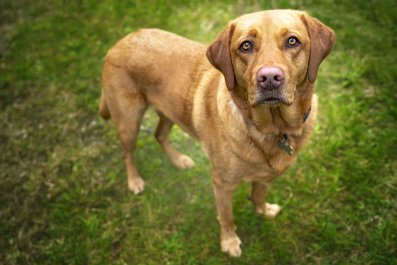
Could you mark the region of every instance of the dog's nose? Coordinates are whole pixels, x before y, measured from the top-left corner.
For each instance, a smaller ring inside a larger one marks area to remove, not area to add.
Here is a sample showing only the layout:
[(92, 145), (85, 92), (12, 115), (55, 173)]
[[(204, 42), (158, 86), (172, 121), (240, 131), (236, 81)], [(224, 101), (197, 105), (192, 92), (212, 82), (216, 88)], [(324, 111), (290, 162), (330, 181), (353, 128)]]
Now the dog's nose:
[(273, 89), (277, 89), (280, 87), (284, 80), (284, 73), (282, 69), (278, 67), (263, 67), (258, 70), (256, 78), (258, 83), (261, 88), (266, 89), (272, 90)]

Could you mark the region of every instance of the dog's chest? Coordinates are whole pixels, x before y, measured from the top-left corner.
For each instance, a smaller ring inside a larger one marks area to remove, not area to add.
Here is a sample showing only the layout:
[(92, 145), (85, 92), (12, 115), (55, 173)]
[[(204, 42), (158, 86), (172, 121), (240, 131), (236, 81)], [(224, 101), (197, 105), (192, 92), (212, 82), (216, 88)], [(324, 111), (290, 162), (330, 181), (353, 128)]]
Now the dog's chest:
[(270, 182), (281, 175), (293, 162), (294, 159), (289, 158), (283, 160), (280, 156), (275, 159), (267, 160), (262, 160), (261, 162), (253, 163), (242, 162), (240, 165), (240, 171), (243, 172), (242, 180), (247, 181), (261, 181)]
[[(279, 139), (275, 136), (269, 136), (262, 139), (259, 143), (251, 138), (244, 140), (245, 144), (234, 142), (231, 146), (233, 149), (232, 153), (234, 153), (235, 167), (240, 169), (238, 171), (242, 173), (242, 179), (245, 181), (261, 181), (263, 180), (270, 181), (279, 176), (294, 162), (296, 156), (291, 156), (284, 150), (279, 147), (277, 143)], [(293, 147), (295, 142), (290, 142)]]

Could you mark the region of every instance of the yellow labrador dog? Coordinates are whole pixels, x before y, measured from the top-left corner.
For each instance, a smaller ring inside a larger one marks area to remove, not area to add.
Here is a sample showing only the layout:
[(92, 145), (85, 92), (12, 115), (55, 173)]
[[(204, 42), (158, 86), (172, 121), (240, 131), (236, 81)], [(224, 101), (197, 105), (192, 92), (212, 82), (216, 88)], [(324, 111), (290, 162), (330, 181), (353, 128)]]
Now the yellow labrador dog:
[(154, 106), (160, 118), (154, 135), (175, 166), (179, 168), (189, 168), (194, 166), (194, 160), (172, 148), (168, 137), (174, 122), (202, 143), (211, 161), (214, 192), (221, 231), (221, 250), (233, 256), (241, 256), (240, 240), (236, 232), (232, 210), (232, 192), (244, 180), (252, 183), (250, 198), (257, 212), (271, 218), (275, 217), (281, 208), (277, 205), (265, 202), (268, 184), (283, 173), (294, 161), (298, 153), (312, 132), (317, 117), (317, 101), (314, 85), (320, 63), (330, 52), (335, 41), (334, 31), (304, 12), (289, 10), (272, 10), (244, 15), (231, 21), (209, 46), (204, 45), (158, 29), (142, 29), (128, 35), (115, 44), (107, 53), (103, 68), (103, 86), (100, 113), (104, 119), (112, 118), (116, 126), (122, 143), (124, 163), (127, 171), (129, 189), (136, 194), (144, 190), (144, 182), (138, 172), (131, 153), (135, 146), (142, 116), (148, 105)]

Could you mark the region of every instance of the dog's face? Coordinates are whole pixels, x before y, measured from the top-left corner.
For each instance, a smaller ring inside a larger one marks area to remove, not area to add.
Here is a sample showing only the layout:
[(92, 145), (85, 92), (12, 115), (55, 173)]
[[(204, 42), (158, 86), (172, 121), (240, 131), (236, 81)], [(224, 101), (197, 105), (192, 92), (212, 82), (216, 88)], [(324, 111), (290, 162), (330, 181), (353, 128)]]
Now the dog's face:
[(234, 29), (229, 46), (231, 59), (237, 84), (247, 89), (248, 101), (249, 105), (254, 106), (262, 105), (276, 106), (282, 103), (288, 105), (292, 104), (294, 100), (294, 94), (296, 87), (304, 81), (307, 69), (310, 53), (310, 39), (304, 24), (299, 17), (285, 12), (273, 12), (269, 13), (265, 12), (241, 17), (231, 24)]
[(230, 22), (228, 27), (224, 30), (210, 46), (207, 51), (207, 57), (214, 66), (223, 73), (228, 89), (235, 92), (246, 101), (250, 108), (254, 108), (258, 106), (278, 106), (282, 104), (290, 105), (295, 101), (296, 90), (309, 82), (313, 83), (316, 78), (319, 65), (324, 58), (328, 55), (335, 41), (335, 36), (332, 30), (317, 20), (300, 11), (284, 10), (273, 10), (244, 15)]

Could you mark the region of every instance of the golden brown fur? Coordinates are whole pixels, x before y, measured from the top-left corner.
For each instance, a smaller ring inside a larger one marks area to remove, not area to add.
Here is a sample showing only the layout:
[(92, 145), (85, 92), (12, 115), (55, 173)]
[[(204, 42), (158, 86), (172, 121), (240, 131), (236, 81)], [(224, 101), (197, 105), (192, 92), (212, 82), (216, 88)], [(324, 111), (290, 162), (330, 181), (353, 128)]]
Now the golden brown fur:
[[(154, 29), (143, 29), (128, 35), (113, 46), (107, 53), (103, 69), (103, 90), (99, 113), (105, 118), (112, 118), (118, 130), (123, 147), (123, 157), (127, 172), (129, 188), (135, 193), (143, 192), (144, 182), (138, 173), (131, 154), (135, 144), (142, 116), (147, 106), (152, 104), (159, 114), (160, 120), (155, 136), (174, 164), (181, 169), (194, 166), (193, 160), (175, 150), (167, 138), (174, 122), (202, 143), (211, 161), (213, 174), (213, 184), (221, 231), (221, 249), (233, 256), (241, 256), (240, 240), (236, 234), (232, 211), (232, 191), (242, 181), (252, 181), (251, 199), (257, 212), (268, 217), (275, 217), (280, 210), (280, 206), (264, 202), (268, 184), (282, 173), (296, 159), (296, 155), (312, 132), (317, 114), (317, 99), (314, 93), (314, 84), (320, 63), (330, 52), (336, 38), (332, 30), (317, 20), (300, 11), (282, 10), (273, 10), (244, 15), (232, 21), (209, 47), (170, 33)], [(283, 134), (288, 135), (288, 142), (294, 149), (292, 156), (279, 147), (278, 143)], [(311, 113), (305, 123), (302, 119), (311, 107)], [(249, 42), (251, 49), (243, 50), (243, 42)], [(271, 80), (265, 85), (260, 85), (266, 80)]]

